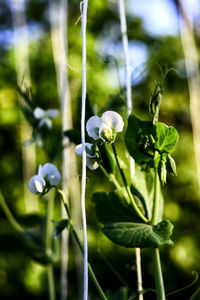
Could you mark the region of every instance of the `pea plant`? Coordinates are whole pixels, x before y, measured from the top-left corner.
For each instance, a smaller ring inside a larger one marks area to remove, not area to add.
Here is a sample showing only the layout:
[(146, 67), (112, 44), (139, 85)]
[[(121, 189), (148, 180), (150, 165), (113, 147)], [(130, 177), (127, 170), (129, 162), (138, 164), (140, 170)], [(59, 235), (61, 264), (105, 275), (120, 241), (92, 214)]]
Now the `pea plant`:
[[(100, 168), (108, 180), (113, 183), (113, 191), (108, 193), (104, 191), (94, 193), (91, 199), (95, 203), (96, 213), (103, 232), (112, 242), (123, 247), (130, 248), (150, 248), (152, 252), (155, 278), (157, 299), (161, 300), (165, 300), (165, 294), (162, 271), (159, 253), (159, 247), (167, 245), (173, 245), (171, 238), (173, 228), (173, 224), (168, 220), (163, 219), (164, 200), (161, 191), (161, 186), (166, 184), (168, 172), (176, 176), (176, 163), (171, 155), (178, 141), (179, 136), (175, 128), (158, 121), (160, 107), (163, 89), (164, 74), (162, 80), (157, 84), (149, 102), (149, 110), (151, 117), (151, 121), (142, 120), (132, 113), (130, 115), (128, 119), (128, 125), (125, 133), (124, 140), (126, 148), (130, 156), (134, 159), (137, 166), (133, 182), (129, 182), (125, 173), (116, 147), (117, 139), (117, 133), (122, 132), (124, 127), (124, 123), (122, 117), (117, 113), (113, 111), (105, 111), (101, 117), (97, 116), (93, 116), (87, 121), (86, 128), (90, 142), (86, 143), (86, 157), (87, 167), (92, 170)], [(75, 149), (77, 155), (82, 155), (83, 149), (82, 144), (78, 144)], [(64, 133), (70, 137), (72, 141), (75, 141), (74, 130)]]

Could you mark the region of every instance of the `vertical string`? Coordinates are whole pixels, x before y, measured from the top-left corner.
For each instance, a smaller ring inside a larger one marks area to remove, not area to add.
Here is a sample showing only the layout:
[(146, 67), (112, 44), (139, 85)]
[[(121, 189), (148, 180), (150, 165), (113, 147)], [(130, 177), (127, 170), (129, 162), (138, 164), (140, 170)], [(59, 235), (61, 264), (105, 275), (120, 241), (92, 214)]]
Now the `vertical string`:
[(85, 205), (85, 201), (86, 179), (86, 161), (85, 138), (85, 122), (86, 100), (86, 36), (87, 14), (87, 10), (88, 2), (89, 1), (85, 0), (83, 1), (82, 24), (82, 97), (81, 120), (81, 137), (83, 149), (82, 160), (82, 171), (81, 194), (81, 200), (82, 216), (83, 224), (84, 246), (84, 288), (83, 299), (86, 300), (88, 299), (88, 256), (87, 233), (86, 212)]
[(131, 84), (131, 74), (130, 59), (129, 54), (128, 39), (127, 32), (126, 17), (125, 13), (124, 0), (119, 0), (119, 10), (121, 27), (122, 39), (124, 52), (125, 64), (125, 69), (126, 87), (126, 96), (127, 100), (128, 116), (132, 111), (132, 103)]
[[(123, 47), (124, 51), (125, 65), (125, 69), (126, 89), (127, 109), (128, 114), (129, 116), (132, 111), (133, 107), (132, 106), (131, 77), (131, 69), (130, 62), (129, 49), (128, 42), (127, 29), (126, 18), (124, 0), (119, 0), (119, 11), (121, 28)], [(141, 258), (141, 253), (140, 248), (136, 248), (136, 267), (137, 273), (138, 291), (141, 292), (142, 290), (142, 279)], [(131, 180), (133, 180), (135, 167), (134, 164), (134, 160), (130, 157), (129, 161), (130, 167), (130, 174)], [(139, 300), (143, 300), (143, 294), (141, 293), (139, 295)]]

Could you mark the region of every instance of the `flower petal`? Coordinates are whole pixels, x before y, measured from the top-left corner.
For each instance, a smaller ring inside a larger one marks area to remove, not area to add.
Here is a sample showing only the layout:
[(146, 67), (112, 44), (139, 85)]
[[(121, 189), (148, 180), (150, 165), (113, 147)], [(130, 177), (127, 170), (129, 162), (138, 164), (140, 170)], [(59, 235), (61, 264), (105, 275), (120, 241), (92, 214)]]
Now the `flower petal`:
[(92, 117), (87, 121), (86, 128), (87, 131), (89, 136), (93, 138), (94, 140), (98, 140), (99, 139), (99, 135), (98, 134), (101, 121), (101, 117), (100, 119), (98, 116), (94, 116)]
[(61, 177), (61, 176), (56, 166), (50, 163), (47, 163), (43, 166), (39, 166), (38, 175), (39, 175), (45, 179), (51, 184), (49, 185), (55, 186), (59, 184)]
[(30, 191), (31, 192), (35, 194), (42, 193), (44, 191), (45, 187), (45, 182), (43, 178), (38, 175), (33, 176), (29, 181), (28, 184), (28, 188)]
[(75, 152), (78, 156), (82, 156), (83, 151), (83, 147), (82, 144), (80, 144), (75, 147)]
[(99, 165), (95, 158), (86, 157), (86, 163), (87, 167), (91, 170), (94, 170), (98, 168), (99, 166)]
[[(88, 157), (92, 158), (96, 157), (96, 156), (93, 150), (94, 144), (90, 143), (85, 143), (86, 155)], [(82, 144), (80, 144), (75, 147), (75, 152), (78, 156), (82, 156), (83, 152), (83, 148)]]
[(106, 123), (114, 132), (121, 132), (123, 130), (124, 124), (122, 117), (117, 113), (113, 111), (107, 111), (102, 115), (101, 119), (102, 123)]
[(51, 118), (56, 118), (58, 116), (59, 112), (57, 109), (49, 109), (45, 111), (46, 116), (50, 117)]
[(45, 111), (39, 107), (35, 108), (33, 113), (35, 118), (38, 119), (40, 119), (44, 117), (45, 115)]
[(48, 127), (50, 130), (52, 127), (52, 122), (49, 118), (45, 117), (46, 118), (43, 118), (39, 121), (38, 128), (42, 128), (44, 126)]

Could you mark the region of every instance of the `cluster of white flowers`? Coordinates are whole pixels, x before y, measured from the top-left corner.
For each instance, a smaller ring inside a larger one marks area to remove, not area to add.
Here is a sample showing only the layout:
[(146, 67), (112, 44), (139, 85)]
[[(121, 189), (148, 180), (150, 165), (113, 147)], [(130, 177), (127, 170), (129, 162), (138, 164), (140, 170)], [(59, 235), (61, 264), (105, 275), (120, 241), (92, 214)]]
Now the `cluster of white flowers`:
[(38, 128), (43, 128), (41, 127), (46, 126), (50, 129), (52, 128), (52, 119), (56, 118), (58, 116), (59, 112), (57, 109), (52, 109), (44, 110), (39, 107), (38, 107), (36, 108), (35, 108), (33, 113), (35, 118), (39, 120)]
[(29, 182), (28, 184), (28, 188), (30, 191), (31, 192), (35, 194), (42, 193), (45, 191), (46, 187), (49, 187), (56, 186), (59, 184), (61, 177), (61, 176), (56, 166), (50, 163), (46, 163), (45, 165), (39, 165), (38, 172), (38, 174), (32, 177)]
[[(95, 141), (100, 139), (104, 142), (113, 143), (115, 140), (117, 133), (122, 131), (124, 126), (124, 123), (122, 117), (117, 113), (113, 111), (108, 111), (104, 113), (103, 113), (102, 117), (94, 116), (92, 117), (87, 121), (86, 128), (87, 131), (89, 136), (93, 138)], [(86, 163), (88, 167), (92, 170), (95, 170), (99, 165), (97, 161), (97, 158), (94, 151), (94, 145), (90, 143), (86, 143), (85, 145), (86, 151)], [(80, 145), (76, 146), (75, 151), (77, 155), (82, 156), (83, 151), (83, 147), (81, 143)]]

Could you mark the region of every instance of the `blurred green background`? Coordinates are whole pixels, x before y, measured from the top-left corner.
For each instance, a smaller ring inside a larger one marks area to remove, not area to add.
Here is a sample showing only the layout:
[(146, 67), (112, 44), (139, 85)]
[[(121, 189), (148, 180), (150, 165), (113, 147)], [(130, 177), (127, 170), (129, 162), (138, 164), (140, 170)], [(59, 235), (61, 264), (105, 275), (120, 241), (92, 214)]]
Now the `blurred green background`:
[[(200, 228), (199, 224), (200, 208), (200, 197), (195, 160), (189, 102), (188, 82), (185, 68), (183, 51), (179, 31), (179, 13), (173, 0), (135, 1), (128, 0), (126, 4), (127, 10), (127, 28), (129, 40), (132, 77), (133, 109), (136, 115), (144, 119), (148, 119), (148, 102), (156, 82), (160, 80), (159, 64), (163, 68), (175, 68), (177, 72), (171, 72), (167, 75), (159, 120), (177, 128), (180, 138), (174, 154), (177, 165), (177, 177), (168, 176), (166, 185), (163, 189), (165, 201), (165, 218), (170, 219), (175, 226), (172, 238), (175, 243), (172, 247), (162, 248), (161, 254), (166, 291), (170, 292), (192, 282), (192, 270), (200, 271)], [(20, 108), (23, 102), (17, 91), (16, 84), (17, 80), (14, 47), (13, 22), (11, 2), (6, 0), (0, 0), (0, 128), (1, 132), (0, 139), (0, 188), (8, 205), (18, 221), (24, 224), (28, 222), (26, 215), (34, 213), (44, 214), (44, 205), (39, 199), (39, 210), (36, 204), (37, 195), (33, 198), (26, 188), (28, 178), (24, 177), (24, 159), (23, 132), (26, 132), (26, 122)], [(88, 9), (87, 40), (87, 119), (94, 113), (100, 114), (108, 108), (118, 111), (126, 121), (124, 63), (117, 1), (94, 0), (89, 2)], [(48, 299), (45, 268), (32, 260), (25, 250), (20, 237), (7, 220), (4, 213), (0, 208), (0, 299)], [(25, 2), (26, 19), (29, 36), (29, 55), (31, 87), (35, 104), (43, 109), (60, 108), (57, 91), (56, 72), (53, 57), (49, 16), (49, 2), (45, 0), (30, 0)], [(133, 250), (124, 249), (113, 244), (102, 234), (97, 223), (94, 206), (90, 200), (92, 193), (106, 189), (111, 191), (112, 187), (103, 177), (101, 172), (87, 170), (87, 189), (86, 193), (88, 224), (89, 258), (103, 289), (114, 293), (123, 285), (112, 271), (107, 261), (111, 263), (129, 285), (136, 291), (135, 255)], [(80, 15), (80, 1), (74, 0), (68, 3), (68, 65), (69, 87), (71, 96), (73, 128), (80, 129), (81, 72), (81, 22), (76, 22)], [(61, 131), (60, 118), (53, 121), (54, 126), (52, 130), (45, 133), (47, 151), (37, 144), (29, 153), (26, 159), (34, 171), (31, 176), (37, 172), (37, 165), (52, 161), (61, 171)], [(77, 270), (73, 242), (70, 237), (69, 273), (68, 277), (69, 291), (69, 299), (80, 299), (79, 282), (83, 268)], [(142, 250), (142, 259), (144, 287), (153, 288), (154, 284), (151, 254), (150, 250)], [(124, 155), (123, 134), (119, 134), (117, 148), (126, 164), (128, 158)], [(60, 265), (58, 261), (55, 268), (57, 298), (60, 296)], [(198, 284), (179, 294), (182, 299), (188, 299)], [(98, 293), (91, 282), (89, 283), (90, 299), (98, 299)], [(195, 38), (199, 55), (200, 36), (199, 31), (195, 30)], [(145, 299), (155, 299), (155, 295), (151, 293), (145, 295)], [(36, 151), (36, 163), (33, 163), (32, 151)], [(199, 24), (199, 16), (197, 12), (194, 17), (197, 25)], [(80, 159), (78, 159), (78, 175), (81, 175)], [(31, 132), (29, 128), (28, 135), (27, 139), (31, 139)], [(25, 193), (30, 201), (25, 203)], [(168, 299), (177, 299), (177, 294)], [(58, 212), (60, 203), (56, 203)], [(81, 234), (82, 228), (80, 223), (79, 230)], [(195, 1), (192, 1), (196, 12)], [(79, 183), (77, 178), (76, 183), (78, 189)], [(76, 199), (79, 206), (81, 200)], [(59, 219), (59, 212), (55, 218)]]

